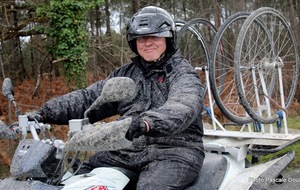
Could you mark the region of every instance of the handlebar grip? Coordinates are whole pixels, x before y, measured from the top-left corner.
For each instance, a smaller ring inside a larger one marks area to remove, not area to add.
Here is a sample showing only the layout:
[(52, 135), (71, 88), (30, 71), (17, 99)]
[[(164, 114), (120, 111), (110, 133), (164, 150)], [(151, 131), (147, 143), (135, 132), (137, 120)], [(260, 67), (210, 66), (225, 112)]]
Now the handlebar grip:
[(16, 137), (16, 133), (8, 128), (4, 122), (0, 121), (0, 139), (15, 139)]

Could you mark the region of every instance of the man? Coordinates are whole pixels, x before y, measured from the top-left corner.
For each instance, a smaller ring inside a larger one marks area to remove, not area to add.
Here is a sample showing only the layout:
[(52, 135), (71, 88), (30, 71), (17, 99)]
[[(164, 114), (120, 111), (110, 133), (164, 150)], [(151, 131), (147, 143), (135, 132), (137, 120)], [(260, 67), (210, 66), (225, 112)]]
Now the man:
[(189, 185), (198, 175), (203, 163), (204, 156), (202, 139), (203, 129), (200, 111), (202, 107), (203, 95), (204, 90), (194, 69), (180, 54), (176, 47), (176, 35), (174, 20), (168, 12), (158, 7), (148, 6), (138, 11), (130, 20), (127, 27), (127, 40), (132, 51), (137, 54), (130, 63), (115, 70), (104, 80), (96, 82), (85, 89), (75, 91), (49, 101), (44, 104), (35, 117), (41, 116), (44, 122), (60, 124), (67, 124), (69, 119), (78, 118), (83, 118), (83, 113), (98, 97), (107, 79), (118, 76), (129, 77), (133, 79), (137, 85), (137, 96), (129, 102), (109, 103), (102, 106), (88, 115), (91, 123), (95, 122), (110, 116), (119, 114), (123, 117), (132, 117), (132, 124), (125, 137), (132, 142), (132, 147), (124, 150), (99, 152), (95, 154), (82, 166), (80, 173), (90, 172), (94, 167), (107, 166), (116, 166), (130, 170), (139, 174), (137, 189), (141, 190), (162, 189), (182, 189)]

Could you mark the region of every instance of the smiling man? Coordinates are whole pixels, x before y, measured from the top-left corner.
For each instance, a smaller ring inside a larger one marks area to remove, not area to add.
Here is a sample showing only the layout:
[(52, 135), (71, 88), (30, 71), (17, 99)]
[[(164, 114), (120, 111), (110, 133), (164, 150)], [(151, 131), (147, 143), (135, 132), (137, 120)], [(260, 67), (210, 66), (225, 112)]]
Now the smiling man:
[(132, 146), (127, 149), (97, 152), (86, 162), (82, 166), (79, 173), (86, 173), (97, 167), (122, 167), (140, 175), (135, 189), (142, 190), (154, 190), (183, 189), (196, 179), (202, 166), (204, 155), (202, 138), (203, 132), (201, 113), (204, 93), (204, 89), (196, 72), (189, 62), (182, 57), (176, 46), (176, 32), (174, 20), (166, 10), (158, 7), (148, 6), (138, 11), (130, 20), (127, 27), (127, 38), (130, 48), (137, 56), (132, 58), (132, 62), (115, 70), (104, 80), (98, 81), (84, 89), (75, 91), (48, 101), (32, 117), (45, 122), (61, 124), (67, 124), (69, 119), (78, 118), (83, 118), (83, 113), (96, 99), (100, 94), (104, 85), (109, 78), (120, 76), (132, 78), (137, 85), (137, 94), (135, 98), (117, 103), (108, 103), (91, 112), (88, 116), (91, 123), (119, 113), (120, 119), (132, 116), (132, 123), (126, 134), (126, 138), (132, 142)]
[(137, 50), (140, 56), (143, 57), (144, 60), (149, 62), (153, 61), (156, 62), (166, 50), (166, 40), (164, 37), (148, 36), (140, 36), (142, 37), (137, 37)]

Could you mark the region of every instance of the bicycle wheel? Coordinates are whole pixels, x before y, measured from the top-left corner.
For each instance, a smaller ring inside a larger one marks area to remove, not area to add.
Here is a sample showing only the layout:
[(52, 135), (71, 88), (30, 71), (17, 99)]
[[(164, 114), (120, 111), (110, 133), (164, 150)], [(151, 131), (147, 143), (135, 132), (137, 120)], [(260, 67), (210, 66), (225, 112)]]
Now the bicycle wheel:
[(209, 59), (209, 51), (211, 48), (212, 41), (217, 31), (213, 24), (207, 20), (201, 18), (197, 18), (191, 20), (182, 26), (178, 33), (177, 38), (177, 44), (181, 51), (184, 58), (188, 60), (191, 64), (197, 71), (203, 85), (206, 86), (206, 81), (204, 72), (206, 68), (207, 70)]
[(211, 48), (212, 42), (217, 30), (213, 24), (207, 20), (201, 18), (197, 18), (191, 20), (184, 25), (180, 30), (177, 37), (177, 42), (180, 49), (183, 55), (191, 64), (196, 70), (198, 74), (201, 81), (205, 88), (205, 96), (203, 102), (204, 108), (202, 112), (202, 116), (207, 115), (211, 118), (212, 116), (209, 110), (209, 105), (214, 104), (214, 102), (210, 103), (209, 97), (206, 96), (207, 88), (207, 83), (205, 71), (207, 71), (208, 67), (209, 57), (209, 52)]
[[(249, 115), (256, 121), (267, 124), (275, 122), (279, 118), (278, 111), (288, 109), (294, 97), (298, 81), (298, 76), (299, 60), (297, 47), (295, 38), (289, 24), (280, 12), (272, 8), (266, 7), (262, 7), (253, 12), (245, 21), (238, 36), (234, 57), (235, 63), (235, 79), (238, 93), (242, 104)], [(252, 23), (258, 21), (262, 22), (267, 32), (256, 26)], [(279, 81), (282, 81), (282, 89)], [(279, 80), (281, 76), (283, 80)], [(280, 70), (282, 74), (279, 74)]]
[[(239, 12), (232, 15), (226, 19), (219, 29), (213, 42), (209, 67), (209, 78), (211, 86), (212, 93), (215, 99), (217, 105), (220, 110), (225, 116), (229, 120), (238, 124), (244, 124), (252, 122), (253, 120), (246, 112), (244, 108), (240, 103), (240, 102), (234, 79), (234, 55), (236, 42), (239, 31), (245, 21), (250, 14), (245, 12)], [(223, 117), (223, 123), (227, 121)]]

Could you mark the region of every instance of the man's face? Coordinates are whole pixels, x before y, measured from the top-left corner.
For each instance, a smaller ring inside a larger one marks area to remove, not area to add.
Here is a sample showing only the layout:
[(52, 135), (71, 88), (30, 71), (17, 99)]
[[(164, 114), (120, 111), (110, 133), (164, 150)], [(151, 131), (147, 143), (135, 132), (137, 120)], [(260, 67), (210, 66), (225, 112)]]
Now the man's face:
[(147, 36), (141, 36), (136, 39), (137, 46), (137, 50), (140, 56), (144, 58), (146, 61), (150, 61), (149, 62), (158, 60), (163, 53), (165, 52), (166, 48), (166, 39), (165, 37)]

